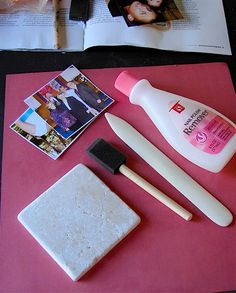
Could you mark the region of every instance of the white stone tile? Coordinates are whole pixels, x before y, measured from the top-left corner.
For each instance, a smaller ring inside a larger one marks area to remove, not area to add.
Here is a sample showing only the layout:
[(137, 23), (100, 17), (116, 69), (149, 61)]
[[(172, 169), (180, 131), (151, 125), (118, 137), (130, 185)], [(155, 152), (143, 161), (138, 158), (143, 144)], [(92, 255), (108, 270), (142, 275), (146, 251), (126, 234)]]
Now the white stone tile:
[(140, 221), (139, 216), (133, 211), (114, 193), (88, 168), (81, 163), (75, 167), (29, 205), (18, 215), (18, 219), (40, 244), (72, 279), (76, 281), (94, 265), (133, 229), (137, 226)]

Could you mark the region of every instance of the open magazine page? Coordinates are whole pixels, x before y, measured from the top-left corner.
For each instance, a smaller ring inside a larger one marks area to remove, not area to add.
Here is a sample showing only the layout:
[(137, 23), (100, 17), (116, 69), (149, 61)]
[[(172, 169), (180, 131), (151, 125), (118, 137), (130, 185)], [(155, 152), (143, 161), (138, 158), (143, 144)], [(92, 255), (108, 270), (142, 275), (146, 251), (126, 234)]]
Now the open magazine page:
[[(5, 50), (10, 49), (39, 49), (46, 50), (55, 49), (55, 21), (55, 14), (52, 8), (52, 3), (50, 0), (46, 9), (46, 10), (41, 13), (35, 13), (31, 11), (21, 11), (9, 14), (0, 14), (0, 49)], [(70, 0), (60, 0), (59, 15), (59, 20), (56, 25), (58, 28), (58, 39), (61, 49), (83, 51), (83, 37), (84, 23), (69, 21), (68, 18), (70, 4)]]
[(0, 49), (36, 49), (40, 48), (45, 49), (53, 49), (53, 44), (54, 34), (53, 25), (52, 10), (50, 6), (42, 13), (34, 13), (30, 11), (21, 11), (9, 14), (0, 14), (0, 38), (1, 40)]
[[(90, 17), (86, 24), (84, 38), (84, 49), (94, 46), (105, 45), (103, 46), (126, 45), (126, 35), (130, 33), (130, 29), (128, 29), (127, 25), (122, 17), (112, 17), (108, 8), (106, 4), (105, 0), (90, 0)], [(143, 46), (144, 40), (143, 42), (143, 38), (140, 42), (141, 46)]]
[(163, 23), (148, 24), (129, 27), (122, 16), (112, 17), (107, 5), (110, 0), (93, 0), (92, 16), (86, 25), (84, 44), (85, 49), (92, 46), (101, 45), (129, 45), (154, 48), (169, 50), (202, 52), (231, 55), (231, 53), (222, 0), (175, 0), (176, 4), (183, 15), (184, 19), (173, 20)]
[(166, 49), (201, 52), (231, 55), (231, 52), (223, 5), (221, 0), (213, 0), (215, 1), (207, 0), (178, 0), (177, 3), (184, 16), (184, 20), (173, 21), (171, 30), (166, 32), (162, 40), (159, 45), (159, 49)]

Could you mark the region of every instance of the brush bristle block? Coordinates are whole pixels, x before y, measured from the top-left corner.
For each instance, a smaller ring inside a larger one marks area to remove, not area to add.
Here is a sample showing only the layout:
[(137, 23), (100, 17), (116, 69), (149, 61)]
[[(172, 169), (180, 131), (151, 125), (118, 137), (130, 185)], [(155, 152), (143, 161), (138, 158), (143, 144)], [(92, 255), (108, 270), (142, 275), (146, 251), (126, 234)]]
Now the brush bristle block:
[(113, 174), (114, 174), (119, 171), (120, 166), (124, 164), (126, 162), (126, 158), (125, 155), (115, 148), (111, 144), (107, 142), (103, 139), (99, 138), (100, 139), (97, 139), (91, 144), (87, 150), (87, 153), (96, 161), (104, 167)]

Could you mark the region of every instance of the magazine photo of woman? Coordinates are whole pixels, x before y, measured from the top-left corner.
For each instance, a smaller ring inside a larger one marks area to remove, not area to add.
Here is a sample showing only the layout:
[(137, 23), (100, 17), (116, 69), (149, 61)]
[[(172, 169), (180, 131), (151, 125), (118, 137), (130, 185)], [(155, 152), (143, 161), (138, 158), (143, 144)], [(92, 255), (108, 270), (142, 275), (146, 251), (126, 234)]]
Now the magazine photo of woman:
[(118, 2), (119, 8), (128, 26), (134, 26), (144, 24), (148, 24), (152, 23), (157, 22), (158, 15), (154, 9), (153, 9), (147, 4), (141, 1), (127, 1), (121, 0), (119, 1)]
[(172, 20), (183, 19), (183, 16), (174, 1), (175, 0), (147, 0), (146, 3), (159, 15), (159, 19), (162, 19), (162, 21), (168, 21)]
[(137, 1), (131, 0), (110, 0), (107, 5), (109, 9), (112, 16), (123, 16), (125, 21), (128, 26), (134, 26), (146, 24), (160, 23), (172, 20), (182, 19), (183, 17), (175, 3), (174, 0), (141, 0)]

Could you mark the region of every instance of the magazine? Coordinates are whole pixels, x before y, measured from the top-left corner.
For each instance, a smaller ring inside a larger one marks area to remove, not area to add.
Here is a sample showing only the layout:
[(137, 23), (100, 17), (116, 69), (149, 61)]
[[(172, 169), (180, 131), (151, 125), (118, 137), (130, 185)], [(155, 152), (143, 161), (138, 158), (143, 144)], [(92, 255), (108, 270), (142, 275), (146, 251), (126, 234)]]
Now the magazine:
[(76, 68), (72, 65), (30, 96), (25, 99), (25, 102), (29, 108), (20, 115), (10, 127), (14, 131), (27, 141), (53, 159), (57, 159), (82, 133), (102, 112), (114, 102), (114, 99), (108, 96), (97, 87)]
[[(59, 45), (59, 50), (64, 51), (82, 51), (94, 46), (121, 46), (125, 45), (178, 51), (197, 52), (231, 55), (231, 52), (226, 23), (222, 0), (173, 0), (179, 12), (179, 16), (168, 19), (164, 17), (164, 12), (158, 20), (158, 18), (147, 24), (132, 25), (128, 25), (125, 16), (125, 6), (120, 4), (120, 0), (116, 0), (118, 3), (119, 13), (113, 16), (108, 6), (112, 0), (96, 0), (90, 1), (90, 16), (88, 21), (73, 21), (69, 20), (70, 0), (59, 0), (58, 17), (58, 21), (55, 22), (55, 13), (49, 0), (47, 9), (42, 13), (35, 13), (28, 11), (22, 11), (12, 14), (0, 14), (0, 39), (3, 40), (0, 45), (0, 49), (5, 50), (55, 50), (55, 43)], [(131, 17), (126, 15), (127, 18)]]

